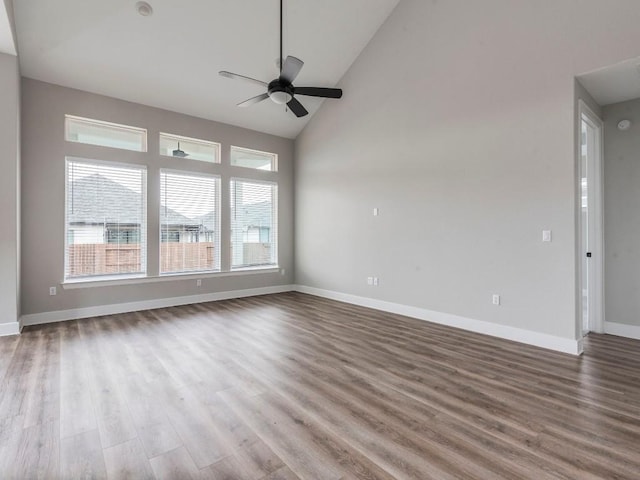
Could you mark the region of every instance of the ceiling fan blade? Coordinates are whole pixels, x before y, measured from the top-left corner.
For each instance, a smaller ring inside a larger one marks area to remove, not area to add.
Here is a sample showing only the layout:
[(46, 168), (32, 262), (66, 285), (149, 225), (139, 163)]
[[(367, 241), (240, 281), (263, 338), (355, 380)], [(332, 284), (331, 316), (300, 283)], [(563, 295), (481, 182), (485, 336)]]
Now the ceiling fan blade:
[(260, 80), (254, 79), (253, 78), (241, 75), (226, 71), (220, 71), (219, 74), (221, 76), (232, 79), (239, 79), (251, 82), (255, 84), (257, 84), (264, 87), (267, 87), (267, 83)]
[(304, 65), (303, 61), (295, 57), (291, 56), (287, 56), (284, 62), (281, 72), (280, 76), (280, 80), (283, 80), (291, 84), (295, 79)]
[(247, 107), (253, 105), (262, 101), (270, 97), (267, 93), (263, 93), (265, 94), (258, 95), (238, 104), (237, 106), (242, 107)]
[(301, 117), (305, 116), (309, 113), (308, 112), (300, 102), (294, 98), (293, 98), (286, 104), (289, 108), (297, 117)]
[(338, 99), (342, 97), (342, 89), (332, 88), (305, 87), (295, 87), (293, 92), (297, 95), (302, 95), (318, 97)]

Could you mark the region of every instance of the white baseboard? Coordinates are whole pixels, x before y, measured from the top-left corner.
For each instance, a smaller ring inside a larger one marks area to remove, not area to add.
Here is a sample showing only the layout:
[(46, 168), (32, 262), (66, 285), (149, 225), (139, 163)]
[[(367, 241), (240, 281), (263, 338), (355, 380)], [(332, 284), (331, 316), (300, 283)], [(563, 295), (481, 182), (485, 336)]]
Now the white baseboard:
[(295, 285), (294, 290), (300, 292), (388, 312), (443, 325), (459, 328), (470, 331), (552, 350), (575, 355), (582, 355), (583, 348), (582, 339), (575, 340), (493, 323), (425, 309), (348, 294), (299, 285)]
[(36, 325), (85, 318), (160, 308), (238, 298), (286, 292), (294, 290), (292, 285), (276, 286), (221, 292), (179, 297), (166, 298), (142, 301), (87, 307), (65, 310), (22, 315), (20, 322), (22, 326)]
[[(575, 355), (582, 354), (582, 340), (574, 340), (522, 329), (430, 310), (343, 293), (299, 285), (275, 286), (151, 300), (126, 303), (105, 305), (23, 315), (19, 322), (0, 324), (0, 336), (18, 334), (23, 326), (35, 325), (114, 314), (222, 300), (295, 291), (375, 309), (492, 336)], [(605, 322), (606, 333), (640, 339), (640, 327)]]
[(610, 322), (604, 322), (604, 333), (613, 335), (635, 339), (640, 339), (640, 326), (630, 325), (618, 323)]
[(0, 336), (3, 336), (16, 335), (20, 333), (20, 326), (18, 322), (8, 322), (10, 323), (6, 323), (0, 324)]

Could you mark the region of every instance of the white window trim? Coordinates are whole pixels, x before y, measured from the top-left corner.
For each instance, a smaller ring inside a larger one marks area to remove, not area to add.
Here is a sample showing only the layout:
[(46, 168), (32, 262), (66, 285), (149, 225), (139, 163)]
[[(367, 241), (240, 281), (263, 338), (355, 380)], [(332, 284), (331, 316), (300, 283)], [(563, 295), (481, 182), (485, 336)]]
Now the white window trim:
[(114, 276), (110, 278), (97, 277), (74, 279), (68, 279), (61, 283), (63, 289), (67, 290), (115, 286), (122, 286), (162, 282), (173, 281), (180, 281), (238, 276), (249, 275), (281, 273), (279, 264), (247, 268), (239, 268), (232, 271), (180, 273), (172, 274), (165, 274), (157, 276), (146, 276), (142, 275), (132, 276)]

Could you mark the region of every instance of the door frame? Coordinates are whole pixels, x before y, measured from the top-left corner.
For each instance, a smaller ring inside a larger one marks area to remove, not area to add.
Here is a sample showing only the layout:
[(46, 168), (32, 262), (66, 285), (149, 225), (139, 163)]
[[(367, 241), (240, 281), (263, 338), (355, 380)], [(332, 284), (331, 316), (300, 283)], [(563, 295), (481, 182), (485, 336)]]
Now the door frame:
[(582, 323), (583, 315), (582, 289), (583, 265), (582, 213), (581, 170), (582, 120), (586, 122), (596, 130), (596, 141), (593, 174), (593, 202), (590, 197), (589, 202), (592, 206), (593, 214), (593, 230), (589, 229), (593, 234), (590, 249), (592, 255), (590, 263), (592, 267), (589, 273), (589, 331), (597, 333), (604, 333), (605, 314), (604, 305), (604, 228), (603, 205), (603, 122), (599, 117), (581, 98), (578, 102), (577, 154), (578, 162), (578, 173), (577, 177), (578, 189), (577, 215), (578, 221), (578, 247), (577, 251), (578, 265), (578, 280), (577, 284), (579, 304), (578, 329), (581, 338), (584, 334)]

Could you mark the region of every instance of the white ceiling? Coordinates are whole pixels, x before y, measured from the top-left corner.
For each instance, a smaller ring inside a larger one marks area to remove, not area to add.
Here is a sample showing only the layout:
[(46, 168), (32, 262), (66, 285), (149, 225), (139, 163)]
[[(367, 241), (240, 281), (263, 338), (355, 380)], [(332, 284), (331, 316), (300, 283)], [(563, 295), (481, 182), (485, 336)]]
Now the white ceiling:
[[(248, 108), (237, 108), (235, 104), (264, 92), (259, 86), (220, 77), (218, 71), (227, 70), (267, 81), (277, 78), (279, 1), (273, 0), (148, 0), (155, 12), (149, 17), (142, 17), (135, 11), (135, 0), (18, 0), (14, 2), (18, 48), (22, 75), (45, 81), (291, 138), (298, 135), (323, 100), (309, 97), (298, 97), (311, 114), (300, 119), (268, 100)], [(306, 63), (295, 84), (301, 86), (334, 87), (391, 12), (399, 0), (285, 0), (285, 53), (301, 58)]]
[(10, 19), (12, 14), (8, 10), (11, 4), (6, 2), (8, 0), (0, 0), (0, 53), (4, 53), (12, 55), (16, 55), (16, 51), (11, 22)]
[(591, 95), (598, 104), (602, 106), (634, 99), (640, 98), (640, 57), (625, 61), (624, 62), (588, 73), (577, 77), (580, 82)]

